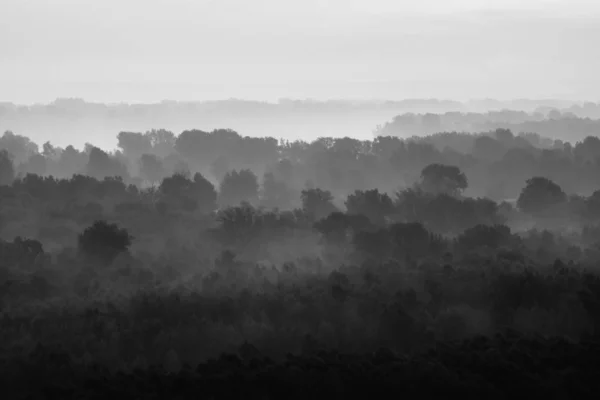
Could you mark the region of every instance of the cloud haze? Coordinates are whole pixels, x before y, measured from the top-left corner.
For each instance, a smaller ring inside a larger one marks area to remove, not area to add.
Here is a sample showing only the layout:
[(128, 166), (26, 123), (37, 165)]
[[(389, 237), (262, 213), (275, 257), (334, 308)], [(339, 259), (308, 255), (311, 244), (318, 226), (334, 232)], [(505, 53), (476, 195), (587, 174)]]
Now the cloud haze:
[(594, 39), (600, 37), (600, 7), (591, 1), (422, 1), (418, 5), (395, 1), (286, 1), (262, 0), (250, 2), (229, 0), (209, 1), (80, 1), (4, 0), (0, 5), (0, 100), (28, 103), (50, 101), (57, 97), (80, 97), (94, 101), (131, 101), (152, 102), (164, 99), (199, 100), (235, 97), (268, 100), (287, 97), (340, 98), (377, 98), (442, 97), (460, 100), (476, 97), (514, 98), (519, 97), (559, 97), (576, 100), (596, 100), (599, 80), (600, 58), (593, 50)]

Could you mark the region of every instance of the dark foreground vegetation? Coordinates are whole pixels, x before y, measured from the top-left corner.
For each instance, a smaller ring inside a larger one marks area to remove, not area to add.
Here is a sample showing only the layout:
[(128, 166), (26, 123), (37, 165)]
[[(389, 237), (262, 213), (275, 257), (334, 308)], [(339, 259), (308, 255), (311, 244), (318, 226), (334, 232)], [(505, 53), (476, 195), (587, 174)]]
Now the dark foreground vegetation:
[(133, 397), (186, 398), (203, 394), (217, 398), (345, 397), (390, 392), (416, 397), (457, 394), (496, 399), (529, 392), (553, 398), (586, 398), (599, 386), (600, 329), (600, 139), (591, 136), (574, 145), (501, 129), (479, 135), (444, 133), (412, 141), (382, 136), (366, 143), (350, 139), (324, 139), (311, 143), (279, 143), (274, 139), (243, 138), (231, 131), (186, 131), (177, 137), (168, 131), (119, 134), (120, 152), (110, 154), (91, 146), (83, 151), (44, 144), (42, 151), (25, 137), (7, 133), (0, 140), (0, 235), (0, 370), (8, 390), (66, 399), (85, 393), (103, 397), (125, 393)]
[(112, 372), (97, 364), (84, 366), (74, 365), (65, 353), (38, 347), (27, 362), (20, 364), (21, 371), (27, 371), (27, 376), (9, 369), (4, 377), (10, 383), (2, 387), (6, 390), (14, 389), (12, 398), (89, 398), (106, 398), (125, 395), (134, 398), (156, 398), (179, 399), (212, 398), (301, 399), (305, 398), (342, 399), (398, 396), (413, 399), (447, 397), (499, 399), (531, 397), (553, 399), (572, 399), (596, 398), (600, 385), (597, 361), (600, 356), (600, 343), (585, 341), (573, 344), (562, 339), (524, 338), (514, 332), (490, 338), (479, 336), (465, 342), (440, 344), (435, 348), (417, 356), (401, 356), (384, 349), (371, 354), (341, 353), (335, 350), (323, 351), (300, 355), (289, 354), (284, 361), (276, 362), (268, 358), (245, 357), (234, 354), (225, 354), (194, 367), (184, 364), (178, 372), (170, 372), (160, 365), (126, 371)]

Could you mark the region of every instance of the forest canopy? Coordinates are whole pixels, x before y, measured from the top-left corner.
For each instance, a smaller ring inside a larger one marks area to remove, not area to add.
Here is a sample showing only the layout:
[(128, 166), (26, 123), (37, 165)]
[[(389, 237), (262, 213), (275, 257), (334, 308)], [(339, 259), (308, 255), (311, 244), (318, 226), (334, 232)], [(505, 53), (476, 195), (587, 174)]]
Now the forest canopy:
[[(118, 133), (119, 149), (111, 152), (89, 144), (83, 150), (46, 143), (40, 146), (24, 136), (7, 131), (0, 139), (0, 306), (7, 325), (3, 349), (14, 348), (15, 357), (34, 357), (28, 349), (56, 345), (76, 363), (94, 362), (116, 370), (160, 364), (177, 371), (228, 351), (247, 357), (266, 356), (281, 359), (292, 351), (313, 358), (322, 348), (345, 352), (372, 353), (383, 347), (395, 353), (413, 354), (435, 348), (436, 343), (514, 332), (558, 336), (581, 341), (599, 333), (600, 278), (600, 140), (593, 135), (573, 143), (502, 128), (476, 133), (441, 132), (421, 137), (376, 136), (373, 140), (322, 138), (309, 142), (246, 137), (230, 129), (184, 131), (177, 135), (166, 130)], [(31, 333), (23, 339), (22, 325)]]

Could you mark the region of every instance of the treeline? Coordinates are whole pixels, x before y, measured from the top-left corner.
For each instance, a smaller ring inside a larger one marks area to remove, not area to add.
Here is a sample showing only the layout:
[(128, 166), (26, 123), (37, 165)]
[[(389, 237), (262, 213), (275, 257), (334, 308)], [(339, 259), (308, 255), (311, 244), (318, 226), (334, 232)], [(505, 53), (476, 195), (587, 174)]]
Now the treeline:
[(197, 130), (185, 131), (178, 136), (167, 130), (155, 130), (144, 133), (122, 132), (118, 135), (119, 151), (108, 152), (89, 144), (82, 151), (70, 146), (62, 149), (46, 142), (41, 148), (26, 137), (7, 132), (0, 139), (0, 148), (7, 151), (1, 160), (0, 183), (9, 185), (15, 177), (22, 177), (28, 173), (65, 179), (78, 173), (99, 179), (118, 176), (125, 182), (141, 188), (159, 184), (163, 179), (179, 172), (192, 176), (197, 172), (217, 187), (228, 173), (248, 169), (258, 177), (258, 183), (282, 192), (265, 205), (288, 209), (299, 205), (297, 200), (302, 189), (318, 187), (330, 191), (338, 203), (355, 190), (377, 189), (391, 194), (401, 188), (409, 187), (418, 180), (422, 169), (431, 163), (460, 167), (470, 183), (464, 194), (474, 197), (487, 197), (496, 201), (516, 199), (527, 179), (537, 175), (555, 182), (570, 194), (589, 195), (600, 186), (599, 170), (600, 140), (594, 135), (574, 143), (548, 139), (532, 133), (515, 134), (505, 128), (477, 134), (449, 132), (407, 139), (385, 136), (366, 141), (347, 138), (323, 138), (310, 142), (297, 141), (292, 142), (267, 138), (244, 137), (231, 130), (218, 130), (207, 132)]
[(154, 104), (108, 104), (88, 102), (77, 98), (60, 98), (48, 104), (22, 105), (11, 103), (0, 103), (0, 116), (10, 118), (17, 115), (24, 118), (45, 115), (53, 115), (59, 117), (68, 117), (102, 116), (112, 118), (124, 118), (136, 116), (140, 114), (174, 114), (179, 115), (192, 112), (199, 113), (209, 112), (226, 113), (233, 111), (240, 113), (254, 113), (267, 112), (271, 114), (293, 110), (299, 111), (328, 112), (358, 112), (362, 110), (389, 109), (399, 113), (412, 112), (433, 112), (437, 113), (454, 112), (485, 112), (499, 110), (512, 110), (516, 113), (546, 113), (553, 110), (574, 115), (581, 118), (600, 118), (600, 104), (592, 102), (577, 102), (557, 100), (524, 100), (502, 101), (490, 99), (464, 102), (434, 99), (407, 99), (399, 101), (368, 101), (338, 100), (320, 101), (314, 100), (282, 99), (274, 103), (234, 99), (217, 101), (190, 102), (165, 101)]
[[(162, 180), (158, 186), (141, 188), (118, 177), (100, 179), (78, 174), (67, 180), (29, 174), (0, 188), (2, 235), (9, 238), (17, 236), (29, 237), (60, 248), (71, 245), (77, 233), (97, 220), (110, 220), (125, 226), (136, 237), (160, 238), (177, 241), (175, 234), (188, 236), (182, 241), (193, 248), (230, 249), (245, 254), (252, 260), (272, 259), (275, 249), (264, 245), (289, 240), (291, 244), (298, 233), (307, 237), (318, 233), (320, 238), (338, 248), (357, 244), (365, 252), (381, 261), (395, 254), (392, 248), (385, 247), (392, 232), (384, 230), (395, 224), (405, 224), (415, 248), (431, 234), (446, 237), (440, 243), (441, 253), (427, 247), (416, 258), (442, 254), (449, 246), (447, 239), (454, 239), (478, 227), (502, 227), (487, 235), (485, 230), (476, 232), (472, 237), (482, 240), (489, 235), (491, 242), (479, 243), (484, 247), (498, 248), (509, 242), (510, 229), (532, 236), (531, 229), (548, 230), (560, 235), (559, 242), (549, 238), (542, 247), (549, 256), (531, 255), (537, 259), (547, 260), (562, 258), (577, 261), (585, 255), (592, 262), (597, 258), (593, 250), (600, 242), (596, 226), (600, 221), (600, 189), (587, 196), (569, 195), (556, 183), (544, 177), (533, 177), (527, 180), (515, 202), (496, 202), (487, 198), (475, 198), (463, 196), (469, 185), (467, 177), (457, 166), (431, 164), (422, 169), (419, 179), (413, 186), (390, 195), (377, 189), (355, 190), (338, 204), (331, 191), (319, 188), (305, 188), (297, 194), (268, 174), (262, 184), (252, 171), (247, 169), (226, 173), (219, 185), (214, 185), (201, 174), (176, 173)], [(278, 207), (295, 203), (299, 206)]]
[(421, 114), (407, 113), (398, 115), (389, 122), (377, 128), (376, 134), (384, 136), (391, 136), (408, 137), (414, 135), (428, 135), (440, 132), (480, 132), (498, 129), (509, 129), (515, 132), (534, 132), (548, 139), (536, 144), (535, 146), (552, 147), (552, 140), (575, 141), (582, 140), (588, 136), (598, 136), (600, 132), (600, 111), (596, 110), (591, 113), (592, 117), (581, 117), (572, 111), (563, 111), (553, 108), (541, 108), (532, 113), (521, 111), (505, 110), (480, 113), (447, 112), (442, 114), (425, 113)]

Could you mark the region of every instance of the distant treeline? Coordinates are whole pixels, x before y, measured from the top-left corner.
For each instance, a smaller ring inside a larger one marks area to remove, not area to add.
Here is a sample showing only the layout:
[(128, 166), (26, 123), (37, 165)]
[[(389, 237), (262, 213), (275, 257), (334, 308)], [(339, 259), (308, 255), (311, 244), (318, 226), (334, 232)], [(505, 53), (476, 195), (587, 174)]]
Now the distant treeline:
[(386, 121), (392, 121), (381, 128), (378, 134), (407, 136), (429, 134), (444, 131), (459, 131), (478, 132), (507, 127), (515, 132), (535, 132), (554, 139), (569, 140), (581, 140), (588, 135), (595, 135), (599, 132), (596, 122), (584, 119), (600, 119), (600, 103), (582, 103), (554, 100), (523, 100), (507, 101), (483, 100), (464, 103), (449, 100), (413, 99), (398, 101), (355, 101), (343, 100), (321, 101), (283, 99), (275, 103), (231, 99), (222, 101), (192, 102), (165, 101), (153, 104), (113, 104), (91, 103), (78, 99), (59, 99), (51, 103), (26, 106), (0, 102), (0, 131), (11, 130), (28, 136), (39, 143), (52, 136), (53, 143), (65, 147), (70, 144), (80, 149), (92, 135), (96, 145), (106, 149), (115, 149), (114, 133), (121, 131), (146, 131), (158, 127), (177, 132), (200, 126), (207, 130), (227, 127), (253, 137), (271, 136), (291, 140), (314, 140), (323, 136), (340, 137), (348, 136), (363, 139), (371, 139), (376, 128)]
[[(210, 132), (198, 130), (183, 131), (179, 136), (168, 130), (154, 130), (146, 132), (120, 132), (117, 138), (119, 150), (110, 153), (88, 143), (82, 151), (70, 146), (63, 148), (47, 142), (41, 147), (27, 137), (7, 131), (0, 139), (0, 148), (6, 151), (0, 169), (0, 184), (9, 184), (16, 178), (28, 173), (67, 179), (76, 174), (88, 175), (97, 179), (119, 176), (128, 184), (144, 187), (155, 185), (176, 172), (192, 175), (198, 172), (216, 186), (227, 174), (247, 169), (258, 177), (259, 182), (271, 181), (293, 194), (282, 198), (298, 199), (302, 189), (317, 187), (331, 191), (335, 199), (342, 199), (356, 190), (379, 189), (387, 194), (410, 186), (419, 179), (422, 169), (429, 164), (457, 165), (465, 174), (470, 184), (465, 194), (469, 196), (484, 196), (498, 201), (516, 198), (530, 177), (539, 176), (553, 180), (569, 194), (590, 194), (600, 187), (600, 138), (591, 136), (574, 143), (548, 139), (533, 133), (514, 134), (511, 130), (502, 129), (474, 134), (449, 132), (407, 139), (389, 136), (362, 141), (350, 138), (321, 138), (311, 142), (245, 137), (232, 130), (221, 129)], [(280, 199), (272, 205), (283, 209), (296, 206)]]
[[(527, 113), (523, 111), (503, 110), (484, 113), (473, 113), (447, 112), (443, 114), (435, 114), (429, 113), (421, 114), (407, 113), (396, 116), (393, 120), (377, 128), (377, 135), (404, 137), (414, 135), (426, 135), (438, 132), (478, 132), (499, 129), (509, 129), (515, 132), (533, 132), (548, 138), (572, 141), (581, 140), (588, 136), (600, 136), (600, 120), (587, 117), (581, 117), (572, 111), (562, 111), (555, 109), (546, 110), (540, 109), (533, 113)], [(596, 105), (596, 111), (591, 113), (598, 118), (600, 114)]]

